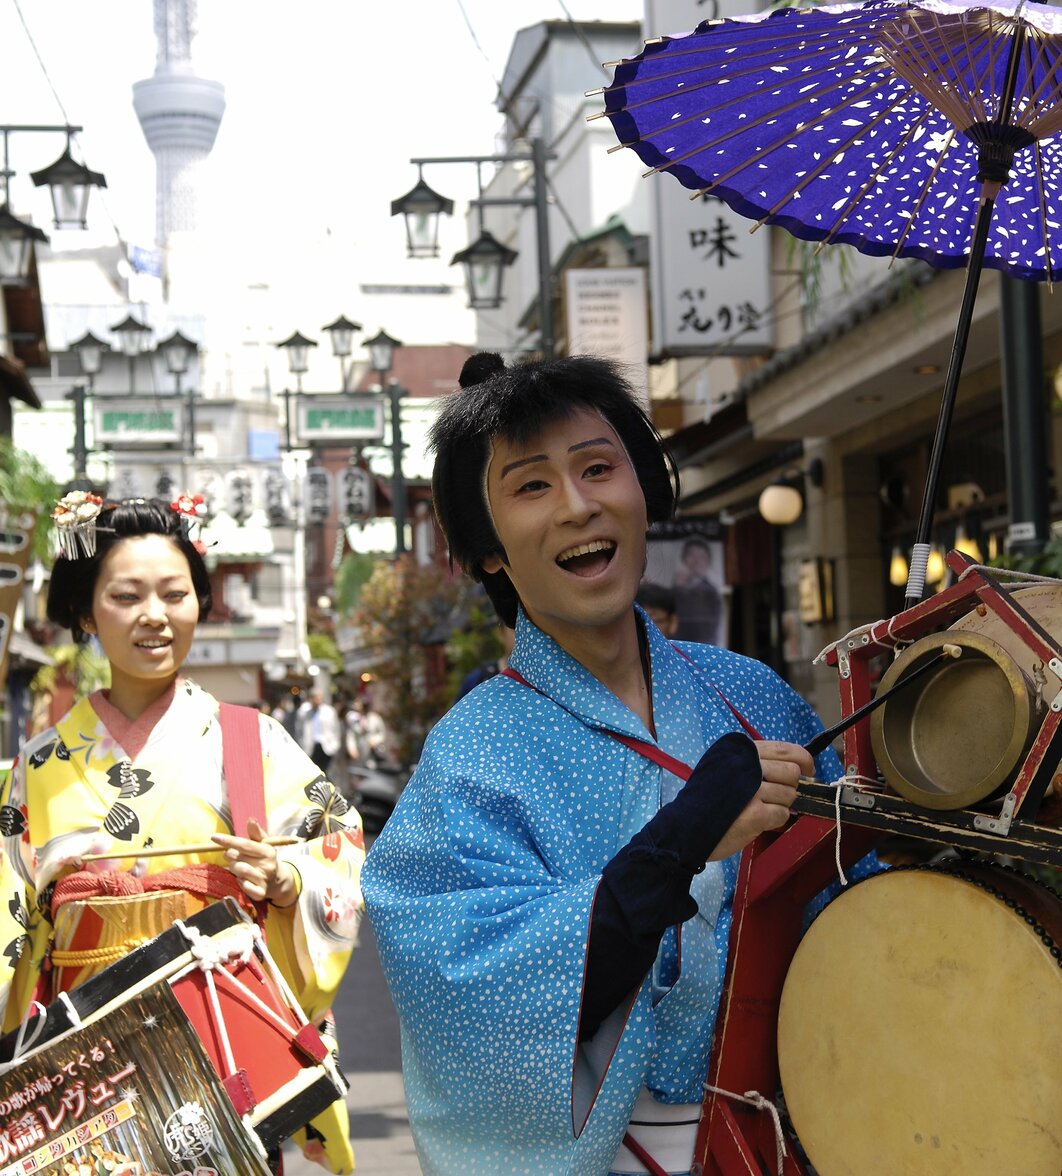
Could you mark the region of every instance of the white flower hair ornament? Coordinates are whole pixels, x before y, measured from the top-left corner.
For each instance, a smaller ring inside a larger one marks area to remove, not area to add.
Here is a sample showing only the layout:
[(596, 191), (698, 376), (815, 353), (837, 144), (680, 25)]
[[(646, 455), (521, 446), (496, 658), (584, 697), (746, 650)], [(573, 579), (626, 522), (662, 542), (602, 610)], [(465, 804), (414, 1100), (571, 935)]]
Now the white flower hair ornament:
[(205, 553), (205, 546), (198, 536), (202, 533), (197, 530), (197, 538), (193, 539), (191, 533), (193, 527), (200, 528), (206, 520), (208, 510), (203, 494), (196, 494), (182, 493), (174, 501), (170, 503), (171, 509), (181, 516), (183, 533), (185, 538), (192, 542), (201, 555)]
[(72, 491), (58, 501), (51, 513), (57, 541), (58, 553), (66, 558), (75, 559), (84, 556), (91, 557), (96, 553), (97, 522), (104, 500), (100, 495), (85, 491)]

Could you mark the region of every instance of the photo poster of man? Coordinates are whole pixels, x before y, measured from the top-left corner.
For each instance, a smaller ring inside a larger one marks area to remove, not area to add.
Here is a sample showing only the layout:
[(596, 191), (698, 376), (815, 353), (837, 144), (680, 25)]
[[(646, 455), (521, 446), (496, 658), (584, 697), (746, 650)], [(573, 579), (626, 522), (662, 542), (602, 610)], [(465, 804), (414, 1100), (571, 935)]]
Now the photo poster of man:
[(655, 523), (648, 532), (647, 563), (642, 582), (643, 589), (649, 589), (646, 599), (655, 597), (673, 602), (674, 620), (673, 631), (667, 634), (675, 639), (706, 643), (725, 648), (727, 644), (728, 617), (724, 562), (723, 526), (716, 517), (705, 517)]
[(270, 1170), (257, 1140), (237, 1115), (211, 1062), (167, 982), (162, 982), (18, 1061), (6, 1064), (0, 1073), (0, 1176), (44, 1173), (48, 1176), (269, 1176)]

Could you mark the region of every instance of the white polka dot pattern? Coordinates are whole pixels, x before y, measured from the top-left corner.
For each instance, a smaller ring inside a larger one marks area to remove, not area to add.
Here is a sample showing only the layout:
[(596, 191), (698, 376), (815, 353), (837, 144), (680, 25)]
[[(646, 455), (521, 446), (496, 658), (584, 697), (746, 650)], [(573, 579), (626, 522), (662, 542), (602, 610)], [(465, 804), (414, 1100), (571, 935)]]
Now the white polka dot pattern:
[[(588, 924), (601, 868), (679, 787), (681, 782), (604, 732), (652, 739), (635, 715), (521, 614), (511, 664), (535, 689), (499, 676), (473, 689), (432, 731), (419, 767), (367, 859), (362, 882), (388, 982), (401, 1019), (407, 1102), (421, 1162), (426, 1173), (574, 1173), (601, 1176), (608, 1172), (638, 1090), (645, 1082), (664, 1103), (700, 1101), (723, 972), (737, 862), (709, 865), (692, 886), (701, 914), (682, 926), (680, 977), (654, 1008), (649, 980), (642, 985), (585, 1127), (573, 1128), (573, 1073)], [(803, 743), (821, 727), (808, 706), (762, 664), (716, 648), (684, 644), (681, 654), (650, 624), (654, 716), (662, 749), (692, 764), (716, 738), (740, 726), (712, 684), (765, 736)], [(828, 779), (840, 773), (831, 751), (819, 762)]]

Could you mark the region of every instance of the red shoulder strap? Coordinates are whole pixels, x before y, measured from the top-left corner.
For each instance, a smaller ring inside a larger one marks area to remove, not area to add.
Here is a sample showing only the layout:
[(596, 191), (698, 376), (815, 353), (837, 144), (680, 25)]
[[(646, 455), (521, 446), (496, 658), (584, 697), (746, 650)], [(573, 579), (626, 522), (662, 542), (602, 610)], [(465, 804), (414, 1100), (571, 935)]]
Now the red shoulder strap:
[(223, 769), (229, 801), (234, 834), (245, 838), (248, 819), (253, 818), (265, 828), (264, 777), (258, 712), (253, 708), (220, 702), (219, 713), (223, 745)]
[[(684, 781), (688, 779), (692, 772), (692, 767), (669, 755), (656, 745), (640, 739), (602, 728), (602, 733), (608, 735), (632, 750), (662, 767)], [(507, 667), (500, 673), (531, 689), (536, 689), (515, 670)]]

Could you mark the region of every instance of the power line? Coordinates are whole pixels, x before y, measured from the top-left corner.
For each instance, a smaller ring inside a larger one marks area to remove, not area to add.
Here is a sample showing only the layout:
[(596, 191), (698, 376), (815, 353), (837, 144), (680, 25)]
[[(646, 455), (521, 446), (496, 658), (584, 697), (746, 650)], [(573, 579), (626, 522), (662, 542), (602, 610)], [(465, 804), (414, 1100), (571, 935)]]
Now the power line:
[(14, 7), (25, 33), (43, 74), (54, 97), (66, 124), (69, 125), (71, 121), (63, 104), (30, 31), (18, 0), (13, 0)]
[(593, 62), (595, 68), (607, 77), (608, 72), (594, 51), (592, 46), (581, 25), (574, 20), (563, 0), (558, 0), (558, 4), (564, 15), (572, 31), (580, 41)]
[[(60, 111), (64, 122), (67, 126), (71, 125), (71, 120), (53, 81), (28, 25), (20, 4), (20, 0), (11, 0), (23, 28), (28, 42), (39, 65), (43, 75)], [(118, 243), (124, 244), (124, 238), (118, 228), (101, 190), (98, 197)], [(75, 139), (80, 137), (75, 134), (69, 137)]]

